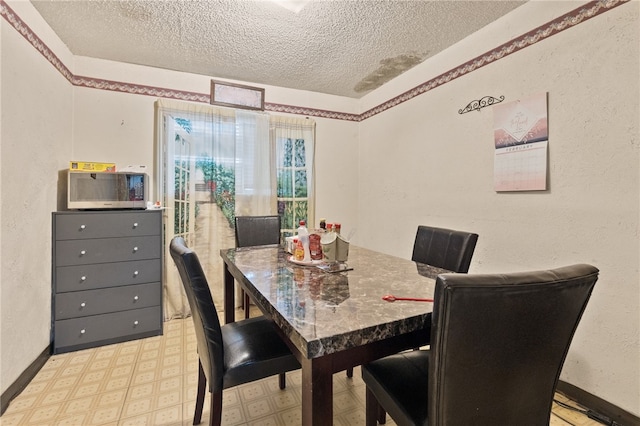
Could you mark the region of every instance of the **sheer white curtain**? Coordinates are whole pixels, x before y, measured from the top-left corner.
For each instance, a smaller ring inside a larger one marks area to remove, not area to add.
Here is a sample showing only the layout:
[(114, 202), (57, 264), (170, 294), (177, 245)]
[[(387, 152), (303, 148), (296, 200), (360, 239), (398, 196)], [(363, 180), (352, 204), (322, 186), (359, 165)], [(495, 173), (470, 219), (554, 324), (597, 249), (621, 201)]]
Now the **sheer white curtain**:
[(235, 202), (235, 210), (237, 216), (258, 215), (268, 215), (277, 213), (277, 206), (275, 194), (276, 188), (275, 174), (273, 168), (275, 153), (269, 142), (269, 118), (268, 114), (237, 110), (236, 115), (237, 122), (235, 184), (236, 195)]
[(275, 214), (275, 194), (271, 188), (275, 186), (269, 172), (273, 160), (269, 146), (268, 115), (206, 105), (161, 99), (156, 102), (156, 150), (157, 154), (156, 177), (158, 196), (165, 208), (164, 307), (164, 320), (186, 317), (190, 312), (178, 273), (168, 251), (169, 242), (175, 236), (182, 236), (190, 247), (196, 251), (207, 277), (216, 306), (222, 311), (223, 265), (219, 253), (221, 249), (235, 246), (233, 223), (236, 214)]

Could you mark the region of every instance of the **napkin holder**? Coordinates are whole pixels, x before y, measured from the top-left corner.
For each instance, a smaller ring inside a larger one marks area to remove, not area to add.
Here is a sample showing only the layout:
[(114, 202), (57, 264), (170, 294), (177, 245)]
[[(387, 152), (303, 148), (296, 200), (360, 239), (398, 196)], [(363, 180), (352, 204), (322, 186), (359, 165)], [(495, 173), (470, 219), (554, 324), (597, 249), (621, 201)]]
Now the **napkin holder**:
[(334, 233), (322, 234), (321, 241), (323, 256), (324, 260), (328, 262), (347, 262), (349, 251), (349, 242), (342, 235)]

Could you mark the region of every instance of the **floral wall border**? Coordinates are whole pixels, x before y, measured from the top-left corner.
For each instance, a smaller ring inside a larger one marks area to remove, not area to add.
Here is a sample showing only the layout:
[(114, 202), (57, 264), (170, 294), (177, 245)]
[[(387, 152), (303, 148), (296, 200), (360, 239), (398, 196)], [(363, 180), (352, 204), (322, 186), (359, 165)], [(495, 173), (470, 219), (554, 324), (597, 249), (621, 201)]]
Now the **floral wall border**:
[[(265, 102), (265, 111), (286, 113), (340, 120), (360, 122), (462, 76), (519, 51), (536, 43), (630, 1), (631, 0), (594, 0), (487, 52), (474, 58), (383, 103), (360, 114), (356, 114)], [(198, 93), (94, 78), (83, 76), (75, 76), (49, 48), (7, 4), (4, 0), (0, 0), (0, 14), (11, 25), (67, 79), (74, 86), (187, 101), (209, 103), (210, 93)]]

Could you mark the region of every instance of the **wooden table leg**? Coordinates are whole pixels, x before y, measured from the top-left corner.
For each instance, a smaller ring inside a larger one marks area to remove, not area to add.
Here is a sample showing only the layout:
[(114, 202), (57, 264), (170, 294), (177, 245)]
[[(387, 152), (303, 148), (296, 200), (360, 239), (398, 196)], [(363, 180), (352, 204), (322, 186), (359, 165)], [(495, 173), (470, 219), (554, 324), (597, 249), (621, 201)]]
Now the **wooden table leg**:
[(307, 426), (329, 426), (333, 425), (333, 416), (332, 383), (333, 377), (330, 360), (326, 357), (302, 360), (302, 425)]
[(223, 294), (224, 300), (224, 313), (225, 323), (231, 323), (235, 321), (235, 297), (234, 278), (230, 271), (226, 262), (224, 262), (224, 290)]

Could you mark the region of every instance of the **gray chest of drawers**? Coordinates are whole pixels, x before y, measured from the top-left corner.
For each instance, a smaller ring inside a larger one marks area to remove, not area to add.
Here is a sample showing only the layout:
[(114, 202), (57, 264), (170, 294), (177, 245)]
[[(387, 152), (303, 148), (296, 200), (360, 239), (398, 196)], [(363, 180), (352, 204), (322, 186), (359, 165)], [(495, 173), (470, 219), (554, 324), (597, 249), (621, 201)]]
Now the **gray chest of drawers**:
[(53, 353), (61, 353), (162, 334), (162, 211), (130, 211), (82, 211), (54, 212), (52, 223), (52, 282), (52, 329)]

